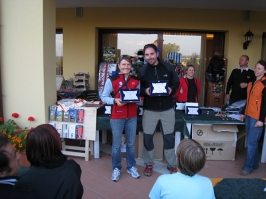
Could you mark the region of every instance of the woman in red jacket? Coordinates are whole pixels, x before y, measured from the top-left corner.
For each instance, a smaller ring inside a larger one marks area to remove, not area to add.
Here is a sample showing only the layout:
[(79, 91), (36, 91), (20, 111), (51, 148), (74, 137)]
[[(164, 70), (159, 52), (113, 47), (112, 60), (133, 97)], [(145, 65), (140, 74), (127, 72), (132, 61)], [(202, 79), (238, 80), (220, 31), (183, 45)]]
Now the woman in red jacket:
[(200, 84), (200, 80), (194, 77), (195, 69), (196, 68), (192, 65), (188, 65), (185, 71), (186, 71), (186, 75), (184, 77), (180, 78), (180, 84), (175, 97), (176, 97), (175, 101), (182, 102), (198, 102), (198, 97), (200, 94), (201, 88)]
[[(126, 154), (127, 172), (134, 178), (139, 178), (139, 174), (136, 167), (135, 152), (135, 148), (134, 144), (136, 135), (137, 119), (137, 102), (128, 103), (122, 102), (120, 96), (120, 92), (124, 89), (139, 89), (139, 79), (131, 74), (132, 62), (130, 56), (126, 55), (122, 55), (119, 59), (117, 65), (120, 73), (109, 77), (106, 82), (104, 88), (101, 98), (104, 103), (109, 104), (113, 104), (110, 122), (112, 131), (112, 162), (113, 172), (111, 178), (115, 182), (120, 179), (120, 172), (122, 167), (121, 162), (121, 152), (122, 134), (125, 130), (126, 140)], [(113, 97), (111, 94), (113, 91)]]

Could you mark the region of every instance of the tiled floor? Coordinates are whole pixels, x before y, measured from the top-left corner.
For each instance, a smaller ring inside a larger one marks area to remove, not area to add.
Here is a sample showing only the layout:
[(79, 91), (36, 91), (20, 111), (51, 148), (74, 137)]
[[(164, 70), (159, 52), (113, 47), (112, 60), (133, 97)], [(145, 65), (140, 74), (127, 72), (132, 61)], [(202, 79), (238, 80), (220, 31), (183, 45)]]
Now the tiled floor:
[[(100, 159), (95, 159), (91, 155), (90, 161), (86, 162), (82, 157), (68, 157), (74, 159), (78, 163), (79, 163), (82, 169), (82, 175), (81, 180), (83, 184), (84, 190), (83, 198), (86, 199), (132, 199), (142, 199), (147, 198), (150, 190), (157, 178), (160, 174), (169, 173), (163, 161), (156, 161), (153, 174), (151, 177), (147, 177), (142, 174), (144, 167), (142, 159), (137, 159), (137, 167), (141, 176), (139, 179), (133, 179), (126, 171), (126, 163), (124, 159), (122, 161), (122, 169), (120, 179), (117, 183), (110, 180), (112, 171), (111, 163), (110, 145), (101, 145)], [(245, 149), (241, 150), (237, 150), (235, 161), (207, 161), (205, 167), (200, 173), (210, 178), (243, 178), (239, 174), (245, 158)], [(266, 178), (266, 164), (260, 164), (260, 168), (244, 178)]]

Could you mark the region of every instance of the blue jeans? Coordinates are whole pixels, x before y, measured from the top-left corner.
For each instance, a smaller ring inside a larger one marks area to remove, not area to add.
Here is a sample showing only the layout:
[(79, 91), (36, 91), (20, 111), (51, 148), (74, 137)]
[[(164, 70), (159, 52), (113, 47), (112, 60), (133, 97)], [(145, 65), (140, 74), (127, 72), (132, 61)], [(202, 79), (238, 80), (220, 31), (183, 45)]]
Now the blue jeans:
[(135, 157), (135, 146), (134, 144), (136, 136), (137, 118), (138, 117), (132, 117), (134, 118), (118, 119), (111, 119), (110, 122), (112, 130), (112, 136), (113, 134), (112, 141), (112, 165), (113, 169), (117, 168), (120, 169), (122, 168), (121, 161), (121, 154), (122, 134), (125, 129), (126, 141), (126, 156), (127, 168), (131, 168), (131, 167), (135, 166), (136, 162)]
[(247, 145), (247, 152), (245, 162), (243, 169), (246, 171), (251, 172), (254, 170), (252, 169), (257, 169), (259, 166), (258, 147), (258, 143), (262, 134), (263, 126), (261, 127), (254, 127), (257, 120), (248, 116), (245, 116), (245, 121)]

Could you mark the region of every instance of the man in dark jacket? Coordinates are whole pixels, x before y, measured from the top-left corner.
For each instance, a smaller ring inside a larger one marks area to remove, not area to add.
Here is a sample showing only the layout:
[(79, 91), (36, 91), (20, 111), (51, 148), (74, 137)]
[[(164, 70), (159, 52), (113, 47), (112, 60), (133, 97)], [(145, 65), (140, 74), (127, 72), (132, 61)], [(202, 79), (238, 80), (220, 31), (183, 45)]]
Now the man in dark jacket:
[[(239, 59), (239, 67), (234, 69), (233, 70), (231, 73), (226, 86), (226, 99), (230, 101), (230, 105), (237, 101), (244, 100), (247, 98), (247, 87), (248, 83), (252, 81), (255, 77), (254, 71), (248, 68), (249, 57), (246, 55), (242, 55)], [(231, 89), (231, 94), (229, 94), (229, 93)]]
[[(161, 122), (161, 130), (163, 134), (164, 148), (164, 153), (167, 163), (167, 167), (170, 171), (171, 174), (177, 172), (176, 165), (176, 161), (174, 148), (175, 144), (174, 132), (175, 118), (174, 103), (172, 97), (175, 93), (179, 85), (179, 79), (177, 75), (174, 70), (174, 67), (168, 63), (162, 62), (158, 59), (158, 50), (156, 45), (152, 44), (148, 44), (144, 46), (144, 58), (148, 63), (140, 68), (138, 75), (140, 79), (141, 85), (140, 95), (144, 97), (144, 111), (142, 119), (142, 123), (144, 136), (143, 159), (146, 166), (144, 171), (144, 175), (148, 176), (152, 176), (152, 169), (154, 162), (154, 147), (153, 138), (156, 126), (159, 121)], [(166, 95), (157, 96), (151, 95), (152, 91), (150, 88), (151, 81), (154, 82), (167, 82), (168, 88)]]
[(18, 189), (14, 186), (17, 182), (18, 181), (18, 177), (16, 176), (20, 169), (19, 161), (18, 161), (20, 157), (20, 154), (16, 152), (15, 148), (10, 144), (7, 137), (1, 133), (0, 134), (0, 198), (3, 199), (31, 199), (35, 198), (32, 193), (28, 190), (24, 189)]

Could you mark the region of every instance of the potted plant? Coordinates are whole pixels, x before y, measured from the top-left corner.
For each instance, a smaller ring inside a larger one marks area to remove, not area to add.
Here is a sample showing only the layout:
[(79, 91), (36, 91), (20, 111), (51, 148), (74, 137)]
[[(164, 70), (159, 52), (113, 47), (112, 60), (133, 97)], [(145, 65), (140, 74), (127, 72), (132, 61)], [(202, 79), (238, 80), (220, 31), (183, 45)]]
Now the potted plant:
[[(26, 141), (27, 135), (30, 129), (26, 127), (24, 128), (20, 128), (13, 119), (10, 119), (5, 122), (3, 118), (0, 117), (0, 133), (6, 134), (9, 139), (11, 144), (13, 145), (17, 152), (21, 152), (25, 151), (26, 145)], [(17, 113), (13, 113), (12, 116), (14, 118), (18, 118), (19, 116), (19, 114)], [(29, 122), (34, 121), (34, 119), (31, 115), (28, 119)]]

